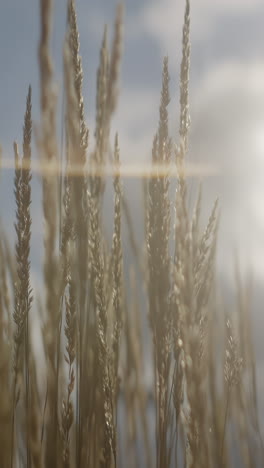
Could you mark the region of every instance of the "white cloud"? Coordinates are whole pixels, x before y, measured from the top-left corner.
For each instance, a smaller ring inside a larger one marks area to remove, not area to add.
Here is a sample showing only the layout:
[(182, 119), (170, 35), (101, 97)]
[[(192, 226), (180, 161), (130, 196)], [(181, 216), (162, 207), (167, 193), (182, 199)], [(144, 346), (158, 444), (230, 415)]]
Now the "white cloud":
[(204, 161), (214, 163), (222, 168), (219, 177), (205, 180), (205, 200), (212, 202), (215, 197), (219, 194), (221, 206), (221, 225), (219, 243), (219, 266), (226, 273), (233, 264), (234, 250), (238, 251), (244, 271), (251, 266), (257, 276), (264, 278), (264, 207), (262, 202), (264, 198), (264, 187), (263, 183), (264, 165), (264, 67), (263, 63), (225, 63), (210, 71), (200, 84), (196, 85), (192, 101), (192, 115), (193, 119), (192, 134), (191, 159), (195, 161)]
[[(167, 53), (171, 56), (175, 55), (175, 46), (179, 47), (182, 32), (182, 27), (184, 15), (184, 1), (178, 2), (174, 0), (155, 0), (148, 3), (143, 3), (142, 7), (138, 14), (138, 16), (130, 20), (128, 27), (128, 31), (130, 35), (135, 36), (141, 33), (148, 34), (157, 40), (160, 45), (162, 56)], [(192, 41), (200, 40), (207, 37), (224, 15), (235, 13), (239, 16), (249, 13), (262, 4), (261, 0), (201, 0), (198, 2), (191, 2), (191, 35)]]
[[(264, 171), (264, 65), (259, 62), (244, 63), (225, 62), (211, 69), (193, 88), (190, 97), (192, 118), (190, 160), (195, 163), (203, 162), (220, 166), (220, 173), (218, 177), (204, 178), (204, 204), (208, 215), (215, 198), (219, 195), (221, 208), (218, 264), (220, 271), (233, 277), (234, 253), (239, 253), (241, 267), (245, 273), (250, 267), (258, 278), (264, 278), (264, 207), (262, 202), (264, 197), (263, 175)], [(154, 89), (125, 88), (120, 97), (120, 104), (113, 123), (113, 131), (118, 130), (120, 135), (121, 157), (123, 162), (143, 162), (150, 153), (153, 135), (157, 125), (158, 119), (159, 91)], [(172, 101), (172, 110), (171, 121), (175, 122), (176, 116), (174, 110), (176, 106)]]
[(135, 88), (125, 88), (121, 94), (118, 109), (112, 125), (113, 130), (118, 130), (120, 138), (121, 149), (124, 156), (124, 160), (129, 163), (146, 161), (147, 157), (151, 150), (153, 137), (158, 119), (159, 93), (153, 89)]

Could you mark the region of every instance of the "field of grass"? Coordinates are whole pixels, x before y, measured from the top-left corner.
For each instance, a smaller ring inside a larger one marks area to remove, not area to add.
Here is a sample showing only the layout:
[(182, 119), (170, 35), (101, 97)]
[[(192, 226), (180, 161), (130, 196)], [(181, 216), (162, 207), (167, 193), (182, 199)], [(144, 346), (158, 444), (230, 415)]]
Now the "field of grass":
[[(87, 128), (82, 90), (83, 75), (75, 1), (69, 0), (63, 60), (65, 123), (63, 152), (57, 134), (57, 106), (52, 59), (50, 51), (52, 0), (40, 0), (41, 30), (39, 46), (40, 106), (41, 123), (34, 135), (38, 161), (32, 158), (32, 91), (29, 85), (24, 120), (22, 149), (14, 142), (14, 183), (16, 244), (10, 245), (3, 229), (0, 244), (0, 468), (76, 467), (81, 468), (185, 467), (189, 468), (260, 467), (264, 465), (264, 449), (258, 415), (258, 402), (254, 346), (249, 319), (250, 311), (249, 291), (237, 272), (237, 308), (233, 311), (219, 299), (219, 288), (215, 276), (215, 257), (220, 204), (212, 199), (212, 210), (206, 225), (202, 227), (200, 219), (203, 206), (202, 189), (198, 187), (195, 201), (190, 194), (188, 180), (190, 166), (186, 163), (190, 121), (189, 108), (190, 38), (190, 1), (185, 1), (180, 74), (179, 133), (171, 136), (168, 127), (168, 108), (170, 101), (168, 56), (163, 61), (160, 107), (157, 111), (157, 130), (152, 143), (152, 163), (142, 169), (122, 164), (122, 151), (117, 133), (112, 142), (111, 121), (117, 106), (123, 31), (123, 6), (117, 6), (112, 43), (109, 47), (106, 29), (103, 34), (98, 71), (94, 139)], [(34, 172), (41, 179), (44, 256), (40, 291), (32, 287), (31, 255), (33, 215), (31, 207)], [(123, 180), (130, 175), (141, 179), (144, 198), (144, 243), (138, 242)], [(112, 183), (113, 206), (111, 239), (106, 235), (104, 206), (108, 181)], [(35, 323), (40, 327), (41, 342), (34, 345)], [(127, 257), (124, 246), (128, 245), (132, 255)]]

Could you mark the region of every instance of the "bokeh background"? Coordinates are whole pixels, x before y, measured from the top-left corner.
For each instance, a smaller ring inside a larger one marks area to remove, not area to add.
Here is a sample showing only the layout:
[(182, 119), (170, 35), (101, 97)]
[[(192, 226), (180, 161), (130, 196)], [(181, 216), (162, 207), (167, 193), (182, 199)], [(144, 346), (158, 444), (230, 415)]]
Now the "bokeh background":
[[(237, 256), (242, 277), (253, 277), (253, 304), (252, 309), (257, 357), (259, 385), (263, 387), (262, 377), (264, 368), (263, 330), (264, 230), (264, 27), (264, 0), (200, 0), (191, 2), (191, 62), (190, 95), (191, 128), (189, 161), (196, 164), (209, 163), (217, 168), (217, 175), (201, 177), (203, 184), (204, 216), (208, 216), (215, 198), (219, 197), (221, 217), (218, 247), (217, 268), (222, 290), (228, 299), (234, 292), (234, 263)], [(124, 55), (122, 65), (119, 106), (113, 122), (113, 131), (119, 131), (122, 161), (142, 163), (150, 156), (153, 135), (157, 126), (163, 55), (168, 55), (171, 75), (171, 131), (177, 140), (179, 107), (178, 102), (179, 76), (184, 0), (126, 0), (125, 8)], [(30, 82), (33, 90), (33, 117), (36, 130), (39, 121), (38, 68), (37, 50), (39, 35), (39, 9), (37, 0), (0, 0), (0, 138), (4, 157), (13, 160), (12, 144), (15, 139), (21, 146), (23, 119), (27, 89)], [(111, 39), (116, 2), (112, 0), (76, 0), (84, 75), (83, 88), (88, 125), (93, 133), (96, 83), (96, 71), (99, 59), (99, 49), (104, 25), (109, 23), (109, 35)], [(63, 87), (62, 52), (66, 21), (66, 0), (55, 0), (52, 47), (58, 95), (58, 142), (62, 117), (62, 103), (61, 96)], [(2, 224), (9, 234), (10, 242), (15, 238), (13, 225), (15, 209), (13, 193), (13, 172), (3, 169), (0, 175), (0, 203)], [(42, 217), (40, 206), (40, 182), (36, 176), (33, 181), (33, 217), (34, 221), (32, 263), (35, 284), (40, 282)], [(142, 195), (135, 180), (127, 183), (127, 194), (136, 224), (141, 225)]]

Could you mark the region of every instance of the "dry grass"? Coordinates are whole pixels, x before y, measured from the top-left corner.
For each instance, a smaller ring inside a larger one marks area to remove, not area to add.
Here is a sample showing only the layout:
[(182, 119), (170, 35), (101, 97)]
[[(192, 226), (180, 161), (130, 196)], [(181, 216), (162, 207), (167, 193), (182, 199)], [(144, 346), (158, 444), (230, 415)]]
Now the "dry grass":
[[(109, 50), (106, 28), (103, 35), (98, 72), (94, 146), (86, 124), (82, 88), (83, 77), (77, 20), (74, 0), (68, 1), (68, 18), (64, 49), (65, 153), (60, 159), (56, 133), (56, 100), (52, 60), (50, 52), (52, 1), (40, 0), (41, 28), (39, 51), (41, 121), (37, 133), (37, 146), (41, 164), (38, 169), (42, 184), (43, 240), (44, 244), (43, 283), (41, 291), (32, 291), (30, 256), (32, 227), (31, 198), (32, 165), (31, 160), (31, 86), (28, 92), (24, 122), (23, 153), (21, 157), (15, 142), (14, 190), (16, 205), (15, 225), (16, 239), (14, 249), (10, 249), (3, 233), (0, 243), (0, 464), (2, 468), (79, 467), (86, 468), (147, 467), (167, 468), (172, 466), (194, 468), (242, 466), (248, 467), (259, 466), (264, 462), (264, 450), (258, 417), (256, 370), (249, 316), (250, 306), (249, 296), (237, 272), (238, 314), (222, 314), (217, 299), (214, 269), (219, 210), (217, 200), (213, 205), (207, 225), (201, 229), (202, 191), (200, 187), (191, 213), (189, 207), (190, 197), (187, 180), (190, 168), (185, 164), (189, 132), (190, 3), (186, 0), (183, 30), (180, 82), (180, 126), (178, 135), (169, 135), (169, 61), (164, 57), (158, 128), (153, 140), (151, 169), (143, 174), (145, 202), (145, 238), (143, 246), (138, 244), (122, 178), (126, 173), (120, 160), (121, 152), (117, 134), (111, 151), (111, 120), (117, 105), (119, 72), (122, 47), (123, 7), (117, 6), (113, 43)], [(113, 233), (111, 243), (105, 235), (103, 209), (106, 179), (110, 173), (113, 177)], [(41, 324), (43, 356), (37, 355), (32, 344), (33, 322)], [(133, 257), (130, 265), (125, 265), (123, 245), (129, 241)], [(171, 199), (171, 180), (176, 178), (176, 192)], [(123, 223), (128, 227), (128, 240), (124, 239)], [(147, 370), (151, 378), (145, 378)]]

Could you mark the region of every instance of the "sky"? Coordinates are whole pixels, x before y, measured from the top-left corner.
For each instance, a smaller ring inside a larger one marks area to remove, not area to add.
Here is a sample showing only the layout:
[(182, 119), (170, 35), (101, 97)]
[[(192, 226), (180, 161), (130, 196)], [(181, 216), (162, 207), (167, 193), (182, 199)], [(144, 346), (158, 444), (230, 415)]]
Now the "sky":
[[(219, 255), (219, 269), (231, 271), (234, 249), (238, 251), (244, 271), (253, 270), (257, 278), (264, 278), (264, 185), (261, 180), (264, 169), (264, 60), (263, 54), (264, 32), (262, 23), (264, 3), (260, 0), (201, 0), (191, 3), (191, 65), (190, 88), (191, 138), (189, 160), (195, 163), (205, 161), (220, 166), (221, 177), (203, 179), (208, 214), (215, 197), (219, 196), (221, 209), (221, 233), (218, 250), (226, 255)], [(124, 46), (120, 90), (119, 106), (113, 122), (113, 131), (119, 130), (122, 160), (130, 162), (146, 160), (150, 153), (153, 135), (157, 126), (162, 60), (168, 54), (171, 78), (171, 132), (177, 141), (179, 107), (178, 103), (179, 71), (181, 56), (181, 40), (184, 5), (184, 0), (126, 0), (125, 5)], [(4, 152), (4, 157), (12, 157), (12, 141), (22, 142), (22, 127), (27, 89), (30, 82), (33, 89), (33, 118), (36, 129), (39, 119), (38, 72), (37, 49), (39, 33), (39, 9), (37, 0), (10, 0), (1, 4), (0, 27), (0, 59), (1, 63), (0, 118), (1, 126), (0, 139)], [(94, 128), (95, 91), (99, 49), (104, 25), (108, 24), (111, 38), (116, 2), (107, 0), (76, 0), (84, 74), (84, 92), (87, 121), (90, 128)], [(54, 10), (52, 48), (55, 66), (55, 75), (59, 97), (62, 87), (62, 52), (66, 19), (64, 0), (56, 0)], [(12, 174), (4, 173), (2, 177), (2, 194), (13, 186), (8, 182)], [(13, 215), (11, 205), (5, 200), (5, 211), (8, 207), (11, 220)]]
[[(205, 222), (216, 197), (218, 197), (221, 210), (220, 229), (218, 243), (217, 270), (227, 288), (233, 281), (234, 260), (237, 255), (243, 276), (253, 275), (257, 303), (256, 308), (255, 332), (259, 356), (262, 352), (262, 316), (264, 268), (264, 37), (264, 0), (192, 0), (191, 5), (191, 46), (190, 109), (191, 119), (189, 161), (197, 164), (204, 163), (215, 165), (219, 170), (218, 176), (202, 178)], [(184, 0), (125, 0), (124, 44), (118, 109), (114, 118), (112, 129), (119, 132), (122, 161), (143, 163), (150, 155), (153, 136), (157, 127), (163, 57), (168, 54), (171, 80), (170, 129), (176, 142), (178, 137), (179, 93), (179, 73), (181, 58), (181, 39), (184, 8)], [(22, 129), (28, 83), (32, 84), (34, 130), (39, 124), (39, 85), (37, 51), (39, 36), (39, 9), (37, 0), (0, 0), (0, 142), (4, 151), (3, 156), (13, 158), (12, 148), (14, 139), (22, 145)], [(76, 0), (84, 75), (83, 88), (88, 126), (94, 129), (95, 90), (99, 51), (104, 25), (108, 23), (110, 38), (112, 34), (116, 3), (112, 0)], [(66, 23), (65, 0), (56, 0), (54, 10), (52, 48), (59, 101), (58, 123), (61, 119), (62, 51)], [(2, 223), (8, 230), (10, 241), (14, 241), (14, 218), (13, 175), (11, 171), (2, 170), (0, 174), (0, 210)], [(39, 206), (40, 180), (34, 179), (32, 204), (34, 224), (32, 262), (34, 281), (38, 281), (38, 265), (40, 238), (43, 228)], [(134, 181), (128, 181), (127, 196), (134, 212), (135, 222), (143, 199)], [(263, 375), (264, 359), (258, 359), (259, 376)], [(264, 389), (264, 380), (260, 384)]]
[[(221, 217), (218, 252), (218, 272), (230, 281), (233, 275), (234, 255), (238, 255), (242, 272), (246, 275), (252, 273), (257, 283), (264, 279), (264, 78), (264, 31), (263, 27), (264, 5), (262, 0), (201, 0), (191, 2), (191, 54), (190, 99), (191, 126), (189, 160), (194, 163), (210, 163), (220, 169), (217, 177), (203, 177), (205, 220), (216, 197), (220, 197)], [(119, 132), (122, 160), (126, 162), (144, 162), (149, 157), (154, 133), (157, 128), (161, 81), (162, 62), (164, 55), (168, 55), (171, 79), (170, 129), (176, 142), (178, 137), (179, 92), (179, 72), (181, 57), (181, 40), (184, 9), (184, 0), (125, 0), (124, 45), (120, 87), (119, 106), (113, 121), (112, 129)], [(38, 69), (37, 50), (39, 35), (39, 2), (35, 0), (8, 0), (0, 5), (0, 141), (4, 151), (4, 157), (13, 158), (12, 147), (14, 139), (21, 145), (23, 119), (27, 89), (31, 82), (33, 93), (33, 117), (35, 130), (39, 121)], [(84, 75), (83, 89), (88, 127), (94, 128), (96, 73), (99, 57), (99, 49), (104, 25), (108, 23), (110, 39), (113, 30), (116, 2), (111, 0), (76, 0)], [(62, 61), (62, 50), (66, 23), (65, 0), (56, 0), (54, 10), (52, 47), (59, 104), (58, 123), (61, 119)], [(0, 208), (5, 224), (13, 226), (14, 209), (12, 181), (14, 175), (9, 171), (3, 171), (0, 175)], [(128, 198), (136, 211), (142, 202), (139, 192), (131, 183), (128, 188)], [(40, 221), (35, 229), (33, 254), (38, 252), (39, 236), (43, 226)], [(37, 217), (38, 207), (37, 196), (32, 205)], [(39, 181), (34, 180), (34, 190), (37, 195)]]

